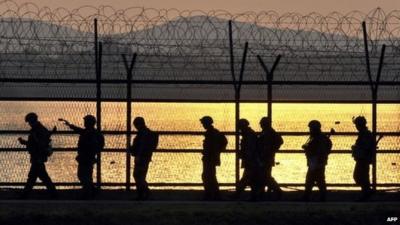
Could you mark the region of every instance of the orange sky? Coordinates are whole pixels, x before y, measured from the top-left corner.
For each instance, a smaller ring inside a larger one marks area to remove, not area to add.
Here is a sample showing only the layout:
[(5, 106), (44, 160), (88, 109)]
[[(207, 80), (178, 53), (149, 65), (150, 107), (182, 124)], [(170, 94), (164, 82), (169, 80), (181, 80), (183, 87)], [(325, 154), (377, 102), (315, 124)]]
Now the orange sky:
[[(400, 9), (400, 0), (32, 0), (29, 2), (33, 2), (39, 6), (46, 6), (52, 8), (63, 7), (71, 9), (84, 5), (92, 5), (96, 6), (101, 5), (110, 5), (118, 9), (121, 9), (133, 6), (137, 6), (149, 8), (176, 8), (182, 10), (186, 9), (193, 10), (197, 9), (206, 11), (218, 9), (228, 10), (229, 11), (235, 13), (247, 11), (263, 11), (274, 10), (280, 13), (289, 12), (299, 12), (303, 14), (315, 11), (324, 14), (334, 11), (345, 13), (354, 10), (359, 10), (365, 12), (369, 12), (372, 8), (380, 7), (387, 11), (395, 9)], [(14, 0), (15, 2), (20, 3), (28, 2), (26, 0)]]

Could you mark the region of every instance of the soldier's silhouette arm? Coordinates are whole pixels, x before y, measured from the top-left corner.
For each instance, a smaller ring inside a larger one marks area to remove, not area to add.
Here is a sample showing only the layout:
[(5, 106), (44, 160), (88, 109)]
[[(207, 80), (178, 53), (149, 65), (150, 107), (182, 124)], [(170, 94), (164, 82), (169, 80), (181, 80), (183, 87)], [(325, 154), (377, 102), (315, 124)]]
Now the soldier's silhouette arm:
[[(43, 140), (46, 134), (47, 135), (49, 134), (42, 130), (40, 130), (40, 132), (30, 134), (30, 138), (38, 145), (46, 144), (47, 143), (42, 143), (41, 139), (42, 140)], [(24, 139), (20, 137), (19, 136), (18, 140), (20, 144), (24, 145), (28, 145), (29, 141)]]
[(80, 134), (81, 133), (84, 131), (84, 128), (82, 128), (73, 124), (72, 124), (68, 121), (64, 119), (59, 119), (59, 121), (65, 122), (63, 123), (76, 133)]
[(137, 135), (133, 140), (132, 145), (130, 147), (129, 151), (131, 154), (132, 155), (136, 157), (138, 157), (138, 143), (139, 141)]
[(28, 141), (20, 137), (18, 139), (19, 143), (23, 145), (27, 145), (28, 143)]

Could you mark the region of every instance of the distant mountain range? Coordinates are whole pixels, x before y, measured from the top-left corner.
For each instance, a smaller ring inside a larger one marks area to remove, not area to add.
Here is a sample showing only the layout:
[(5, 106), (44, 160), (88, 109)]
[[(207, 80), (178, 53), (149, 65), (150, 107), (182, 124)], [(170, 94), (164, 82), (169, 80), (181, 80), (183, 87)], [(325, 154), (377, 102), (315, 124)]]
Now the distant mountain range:
[[(117, 30), (113, 32), (107, 31), (108, 34), (100, 35), (100, 40), (111, 42), (140, 44), (181, 45), (186, 46), (190, 45), (194, 46), (201, 45), (222, 46), (226, 47), (228, 44), (228, 21), (214, 17), (200, 16), (195, 16), (187, 18), (181, 18), (160, 24), (149, 25), (142, 27), (134, 27), (127, 24), (125, 28), (133, 31), (120, 33)], [(321, 48), (329, 48), (333, 42), (339, 46), (345, 41), (347, 46), (351, 47), (358, 44), (360, 40), (354, 37), (348, 37), (342, 34), (323, 32), (316, 30), (307, 30), (283, 28), (272, 28), (250, 23), (234, 21), (233, 26), (233, 38), (235, 43), (248, 41), (253, 44), (258, 45), (265, 45), (272, 44), (277, 45), (284, 44), (291, 48), (311, 47), (316, 49)], [(15, 42), (12, 47), (18, 50), (18, 44), (24, 45), (26, 43), (38, 44), (36, 42), (47, 44), (51, 41), (57, 40), (56, 44), (62, 45), (66, 42), (75, 42), (78, 46), (80, 41), (85, 45), (89, 42), (93, 41), (93, 24), (78, 25), (74, 24), (56, 24), (44, 21), (9, 18), (2, 18), (0, 21), (0, 36), (3, 40), (3, 46), (6, 39), (20, 39), (21, 43)], [(100, 34), (103, 29), (99, 26)]]

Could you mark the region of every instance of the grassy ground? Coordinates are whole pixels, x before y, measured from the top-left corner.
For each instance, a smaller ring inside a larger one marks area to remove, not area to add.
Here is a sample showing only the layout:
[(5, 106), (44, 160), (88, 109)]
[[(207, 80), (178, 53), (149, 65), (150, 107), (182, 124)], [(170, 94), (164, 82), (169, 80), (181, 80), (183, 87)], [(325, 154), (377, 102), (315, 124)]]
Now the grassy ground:
[[(341, 198), (354, 197), (354, 193), (330, 193), (330, 201), (324, 203), (314, 202), (306, 203), (293, 200), (301, 193), (286, 193), (284, 201), (274, 202), (261, 202), (257, 203), (232, 201), (208, 202), (194, 201), (201, 196), (199, 192), (172, 192), (163, 191), (154, 193), (155, 200), (144, 202), (128, 200), (129, 196), (134, 197), (133, 193), (118, 191), (103, 192), (95, 201), (83, 201), (71, 200), (74, 192), (62, 192), (61, 199), (53, 201), (44, 200), (44, 192), (34, 195), (35, 200), (22, 201), (14, 199), (14, 193), (2, 191), (0, 197), (0, 225), (29, 225), (33, 224), (48, 225), (96, 225), (151, 224), (162, 225), (166, 224), (205, 225), (211, 224), (226, 225), (268, 224), (287, 225), (319, 224), (330, 225), (347, 224), (351, 225), (376, 224), (400, 224), (399, 221), (388, 223), (387, 217), (400, 217), (400, 201), (396, 200), (399, 194), (395, 192), (387, 196), (380, 193), (370, 202), (360, 203), (340, 200)], [(225, 196), (229, 194), (224, 192)]]

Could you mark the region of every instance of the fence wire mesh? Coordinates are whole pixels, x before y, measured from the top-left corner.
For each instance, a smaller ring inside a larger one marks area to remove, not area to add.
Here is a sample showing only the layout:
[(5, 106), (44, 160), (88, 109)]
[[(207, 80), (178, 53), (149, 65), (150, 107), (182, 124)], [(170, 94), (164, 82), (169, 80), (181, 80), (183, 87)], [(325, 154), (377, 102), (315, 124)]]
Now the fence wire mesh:
[[(76, 124), (81, 124), (82, 117), (87, 114), (96, 115), (96, 99), (101, 103), (102, 129), (106, 136), (106, 149), (102, 156), (101, 171), (102, 185), (125, 186), (128, 171), (126, 157), (126, 73), (121, 54), (131, 57), (133, 53), (139, 54), (133, 71), (132, 92), (132, 117), (141, 116), (145, 117), (149, 127), (161, 133), (159, 150), (155, 155), (149, 173), (149, 183), (170, 187), (193, 186), (201, 184), (201, 160), (202, 128), (198, 119), (205, 115), (213, 115), (217, 127), (229, 135), (228, 152), (224, 153), (218, 175), (221, 183), (233, 186), (235, 181), (235, 116), (234, 91), (230, 65), (228, 21), (232, 21), (234, 69), (238, 76), (245, 42), (249, 42), (249, 51), (246, 63), (241, 94), (240, 117), (248, 118), (253, 128), (259, 131), (258, 120), (267, 113), (266, 97), (267, 89), (265, 73), (258, 60), (258, 54), (270, 68), (278, 55), (283, 55), (274, 73), (273, 93), (273, 126), (284, 135), (285, 142), (278, 156), (274, 174), (279, 182), (294, 186), (303, 184), (306, 168), (305, 157), (300, 147), (306, 140), (307, 122), (312, 119), (320, 119), (326, 132), (339, 120), (338, 135), (332, 136), (334, 147), (327, 170), (327, 182), (337, 186), (352, 186), (353, 161), (349, 153), (357, 135), (351, 121), (352, 116), (365, 115), (368, 121), (372, 120), (371, 92), (365, 64), (365, 49), (361, 22), (366, 21), (373, 80), (378, 69), (381, 46), (385, 43), (386, 49), (378, 98), (377, 133), (385, 135), (379, 146), (377, 168), (377, 184), (383, 186), (399, 186), (400, 106), (399, 73), (400, 47), (400, 11), (385, 12), (378, 8), (368, 13), (350, 12), (346, 14), (332, 13), (327, 15), (288, 13), (281, 15), (273, 11), (233, 14), (223, 11), (206, 12), (131, 8), (119, 10), (107, 6), (78, 8), (73, 10), (40, 8), (31, 3), (19, 4), (7, 0), (0, 3), (0, 114), (3, 119), (0, 123), (0, 185), (11, 186), (24, 182), (29, 163), (27, 154), (16, 141), (17, 137), (26, 135), (27, 126), (23, 122), (24, 115), (31, 111), (36, 111), (47, 127), (58, 126), (60, 131), (54, 137), (55, 153), (48, 164), (50, 173), (56, 182), (66, 185), (77, 184), (75, 154), (77, 136), (69, 133), (61, 124), (57, 124), (57, 118), (67, 118)], [(94, 31), (94, 19), (97, 19), (98, 40), (102, 43), (101, 99), (97, 98)]]

